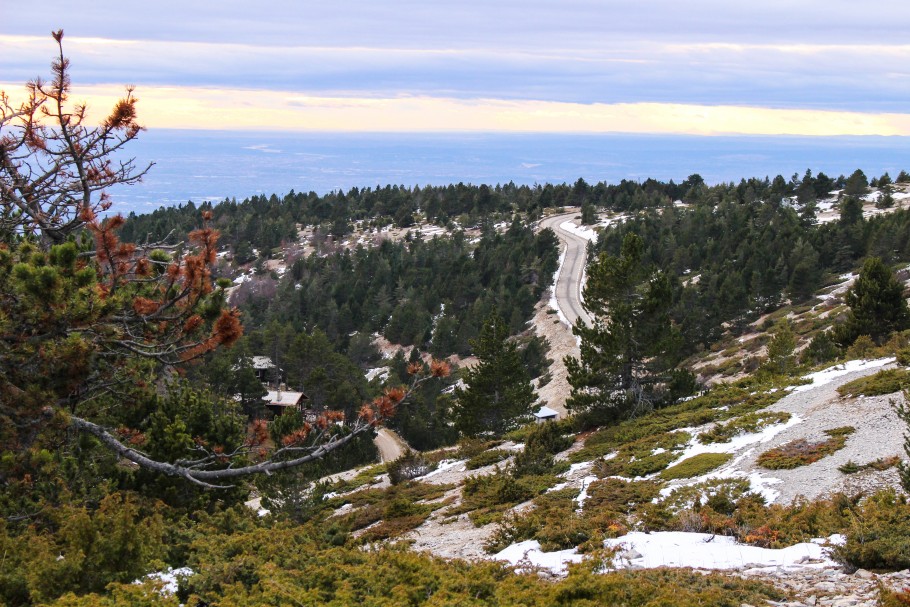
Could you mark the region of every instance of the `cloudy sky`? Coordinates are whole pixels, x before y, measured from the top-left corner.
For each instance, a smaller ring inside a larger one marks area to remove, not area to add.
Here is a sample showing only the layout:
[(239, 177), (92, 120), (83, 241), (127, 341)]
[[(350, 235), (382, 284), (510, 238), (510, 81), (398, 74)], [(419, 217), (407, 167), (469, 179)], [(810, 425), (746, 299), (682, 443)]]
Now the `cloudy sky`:
[(161, 0), (155, 2), (46, 0), (42, 2), (4, 2), (0, 10), (0, 87), (15, 95), (25, 80), (46, 74), (54, 49), (49, 31), (65, 29), (65, 51), (72, 59), (75, 96), (96, 108), (108, 107), (126, 83), (136, 84), (142, 119), (149, 127), (342, 131), (633, 132), (715, 134), (910, 135), (910, 1), (894, 1), (674, 0), (462, 0), (458, 2), (349, 0), (326, 2), (295, 0), (202, 2)]

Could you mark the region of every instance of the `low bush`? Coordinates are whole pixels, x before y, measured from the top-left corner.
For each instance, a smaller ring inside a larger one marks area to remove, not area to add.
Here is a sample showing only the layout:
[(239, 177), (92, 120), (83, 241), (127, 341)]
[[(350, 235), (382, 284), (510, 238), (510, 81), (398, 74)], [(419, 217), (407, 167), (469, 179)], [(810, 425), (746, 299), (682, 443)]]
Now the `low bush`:
[(436, 464), (432, 462), (422, 454), (411, 450), (408, 450), (397, 459), (387, 464), (387, 470), (390, 481), (393, 485), (425, 475), (435, 468)]
[(554, 473), (555, 462), (553, 456), (557, 453), (569, 448), (574, 443), (574, 436), (565, 434), (565, 427), (558, 423), (549, 422), (538, 425), (529, 432), (526, 438), (524, 449), (514, 457), (512, 473), (516, 477)]
[(851, 460), (837, 469), (845, 474), (853, 474), (861, 471), (870, 469), (879, 471), (883, 471), (893, 467), (899, 466), (901, 462), (901, 458), (896, 456), (885, 458), (880, 458), (865, 464), (857, 464)]
[(480, 476), (470, 476), (465, 480), (462, 491), (462, 503), (446, 512), (450, 516), (467, 513), (477, 527), (501, 520), (504, 512), (515, 505), (530, 500), (558, 482), (554, 475), (528, 476), (517, 478), (507, 471), (500, 471), (495, 474)]
[(900, 570), (910, 567), (910, 504), (906, 495), (899, 495), (895, 490), (885, 490), (871, 496), (862, 502), (859, 506), (852, 509), (846, 532), (847, 542), (833, 550), (833, 556), (853, 568)]
[(575, 424), (575, 418), (568, 418), (549, 422), (546, 424), (541, 424), (533, 422), (520, 427), (505, 434), (503, 438), (518, 443), (526, 442), (529, 436), (534, 432), (542, 425), (556, 426), (555, 427), (560, 435), (572, 434), (578, 429)]
[(425, 483), (409, 482), (391, 486), (385, 490), (369, 489), (336, 499), (350, 503), (357, 509), (340, 519), (351, 530), (367, 529), (360, 537), (361, 541), (370, 542), (396, 537), (421, 525), (431, 513), (451, 503), (447, 501), (439, 501), (427, 502), (438, 499), (451, 489), (452, 485), (433, 485)]
[(726, 463), (732, 459), (732, 454), (724, 453), (702, 453), (686, 459), (670, 467), (665, 469), (660, 473), (660, 477), (665, 480), (669, 480), (698, 477), (703, 475), (713, 470)]
[[(626, 607), (719, 605), (764, 604), (785, 599), (785, 593), (766, 583), (723, 575), (675, 569), (599, 573), (598, 561), (571, 567), (566, 577), (555, 581), (541, 579), (534, 570), (521, 573), (502, 563), (479, 561), (449, 561), (399, 548), (387, 547), (368, 551), (319, 545), (311, 539), (312, 528), (299, 529), (259, 530), (234, 537), (220, 535), (202, 539), (196, 547), (193, 568), (200, 572), (189, 580), (187, 605), (216, 604), (240, 607), (267, 605), (408, 605), (414, 607), (452, 605), (546, 606), (551, 605), (622, 605)], [(95, 597), (79, 605), (106, 604)]]
[(906, 607), (910, 606), (910, 587), (906, 587), (901, 590), (896, 591), (888, 588), (880, 584), (877, 598), (879, 607)]
[(677, 458), (679, 453), (688, 443), (691, 437), (687, 432), (668, 432), (638, 439), (621, 446), (613, 457), (598, 461), (592, 470), (598, 477), (621, 476), (628, 478), (642, 477), (662, 470)]
[(587, 498), (583, 505), (585, 514), (605, 513), (627, 515), (633, 513), (638, 505), (650, 502), (659, 495), (661, 484), (651, 480), (637, 481), (627, 481), (615, 478), (609, 478), (591, 483), (587, 489)]
[(586, 439), (584, 447), (570, 456), (570, 461), (577, 462), (589, 461), (605, 455), (631, 442), (672, 432), (681, 428), (694, 427), (714, 421), (724, 421), (763, 409), (775, 403), (787, 393), (783, 390), (767, 391), (770, 386), (767, 382), (756, 385), (756, 381), (745, 379), (733, 385), (724, 384), (714, 387), (705, 395), (662, 408), (637, 418), (626, 420), (594, 432)]
[(380, 481), (379, 477), (386, 472), (386, 464), (377, 464), (363, 469), (353, 478), (349, 480), (339, 480), (331, 485), (331, 490), (337, 493), (351, 492), (364, 486), (378, 483)]
[(910, 370), (904, 369), (890, 369), (881, 371), (869, 376), (862, 377), (842, 385), (837, 388), (838, 393), (843, 397), (869, 396), (892, 394), (910, 386)]
[(812, 443), (805, 439), (798, 439), (784, 445), (769, 450), (758, 456), (757, 464), (768, 469), (790, 469), (811, 464), (839, 450), (845, 446), (847, 437), (856, 430), (848, 426), (824, 431), (830, 438), (824, 441)]
[(659, 472), (664, 469), (679, 456), (674, 452), (665, 452), (637, 459), (626, 456), (620, 456), (599, 462), (594, 466), (594, 473), (601, 477), (616, 476), (632, 479), (644, 477)]
[(698, 436), (699, 441), (704, 444), (728, 442), (737, 436), (745, 434), (755, 433), (771, 425), (788, 422), (792, 415), (786, 412), (774, 412), (768, 411), (748, 413), (723, 424), (718, 424)]
[(748, 479), (734, 478), (736, 479), (709, 479), (699, 483), (675, 488), (658, 502), (660, 506), (667, 509), (673, 514), (686, 510), (700, 510), (704, 505), (721, 514), (729, 515), (734, 512), (740, 499), (749, 494), (751, 489)]
[(469, 470), (473, 470), (495, 464), (504, 460), (511, 456), (513, 453), (509, 451), (500, 449), (491, 449), (493, 450), (485, 451), (473, 457), (467, 461), (465, 467)]
[(503, 443), (499, 440), (493, 440), (493, 441), (476, 438), (465, 438), (460, 441), (454, 455), (458, 459), (470, 459), (475, 457)]

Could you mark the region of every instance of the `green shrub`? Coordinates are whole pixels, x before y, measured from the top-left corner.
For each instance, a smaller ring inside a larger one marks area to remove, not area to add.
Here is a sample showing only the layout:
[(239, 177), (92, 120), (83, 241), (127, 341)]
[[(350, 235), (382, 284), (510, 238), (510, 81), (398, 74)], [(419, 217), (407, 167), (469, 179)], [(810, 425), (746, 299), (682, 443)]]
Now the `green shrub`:
[(458, 448), (455, 452), (454, 456), (459, 459), (471, 459), (503, 443), (499, 440), (492, 441), (476, 438), (464, 438), (459, 443)]
[(910, 370), (902, 369), (889, 369), (845, 383), (837, 388), (838, 393), (843, 397), (872, 396), (891, 394), (910, 386)]
[(552, 473), (554, 468), (554, 463), (553, 455), (570, 447), (574, 441), (574, 436), (564, 434), (565, 430), (563, 425), (556, 423), (549, 422), (537, 425), (527, 436), (523, 451), (517, 454), (514, 459), (512, 473), (516, 476), (538, 475)]
[(899, 495), (895, 490), (885, 490), (869, 497), (857, 507), (853, 509), (849, 525), (846, 530), (847, 541), (844, 545), (836, 547), (832, 553), (835, 558), (854, 568), (898, 570), (910, 567), (910, 506), (906, 495)]
[(473, 457), (466, 462), (466, 469), (473, 470), (491, 465), (502, 461), (514, 454), (510, 451), (499, 449), (494, 449), (492, 450), (483, 452)]
[(910, 366), (910, 347), (904, 347), (898, 350), (897, 350), (895, 354), (897, 363), (903, 366)]
[(94, 510), (70, 506), (54, 509), (49, 515), (55, 519), (53, 527), (42, 532), (30, 526), (21, 534), (10, 533), (5, 520), (0, 519), (0, 599), (1, 604), (32, 604), (48, 602), (67, 592), (99, 592), (112, 582), (129, 583), (152, 570), (166, 554), (165, 538), (167, 530), (160, 510), (149, 511), (133, 494), (119, 493), (108, 494)]
[(570, 461), (577, 462), (590, 461), (616, 450), (624, 445), (638, 440), (668, 433), (681, 428), (700, 426), (713, 421), (723, 421), (765, 408), (775, 403), (787, 393), (782, 390), (768, 392), (769, 383), (765, 382), (757, 385), (755, 381), (742, 380), (733, 385), (724, 384), (714, 387), (706, 394), (693, 399), (662, 408), (633, 419), (626, 420), (593, 433), (586, 439), (584, 447), (570, 456)]
[(851, 460), (843, 465), (838, 467), (839, 471), (845, 474), (853, 474), (860, 471), (862, 468), (857, 464)]
[(695, 484), (675, 488), (665, 497), (659, 500), (659, 504), (674, 514), (686, 510), (700, 510), (702, 506), (706, 506), (719, 513), (729, 515), (733, 513), (740, 499), (750, 493), (751, 487), (748, 479), (718, 479), (714, 478)]
[(757, 412), (748, 413), (725, 424), (718, 424), (698, 436), (699, 441), (704, 444), (728, 442), (737, 436), (744, 434), (755, 433), (771, 425), (788, 422), (791, 416), (788, 412)]
[(639, 439), (621, 446), (613, 458), (598, 461), (593, 468), (593, 473), (602, 478), (609, 476), (620, 476), (631, 478), (646, 476), (664, 469), (678, 457), (678, 452), (687, 445), (691, 437), (687, 432), (669, 432)]
[(651, 480), (635, 481), (627, 481), (615, 478), (609, 478), (592, 482), (587, 489), (587, 498), (584, 504), (584, 513), (589, 514), (607, 512), (627, 515), (633, 513), (638, 505), (650, 502), (659, 495), (661, 484)]
[(436, 467), (434, 463), (430, 461), (422, 454), (409, 449), (398, 458), (387, 464), (387, 470), (390, 481), (393, 485), (425, 475), (431, 471)]
[(824, 431), (830, 438), (821, 442), (811, 443), (805, 439), (798, 439), (776, 448), (771, 449), (761, 454), (757, 460), (758, 465), (770, 469), (790, 469), (811, 464), (839, 450), (845, 446), (846, 438), (856, 430), (852, 427), (847, 426)]
[(896, 456), (885, 458), (880, 458), (865, 464), (857, 464), (851, 460), (837, 469), (845, 474), (853, 474), (865, 470), (871, 469), (879, 471), (883, 471), (893, 467), (898, 467), (901, 463), (900, 457)]
[(832, 338), (829, 331), (823, 331), (816, 334), (812, 339), (807, 347), (801, 352), (801, 360), (802, 364), (812, 366), (828, 362), (837, 358), (840, 354), (840, 349)]
[(848, 360), (855, 359), (863, 359), (872, 355), (876, 348), (876, 344), (869, 335), (861, 335), (846, 349), (845, 356)]
[(507, 471), (500, 471), (495, 474), (479, 476), (469, 476), (462, 485), (462, 503), (446, 512), (451, 516), (467, 513), (476, 526), (482, 526), (491, 522), (498, 522), (506, 510), (518, 504), (530, 500), (558, 482), (557, 477), (550, 475), (516, 477)]
[(910, 588), (905, 588), (901, 590), (897, 591), (892, 590), (881, 584), (878, 589), (877, 605), (880, 607), (907, 607), (910, 603)]
[(726, 463), (732, 459), (732, 454), (724, 453), (703, 453), (688, 458), (677, 464), (663, 470), (660, 475), (664, 480), (670, 480), (686, 478), (691, 478), (701, 476), (713, 470)]

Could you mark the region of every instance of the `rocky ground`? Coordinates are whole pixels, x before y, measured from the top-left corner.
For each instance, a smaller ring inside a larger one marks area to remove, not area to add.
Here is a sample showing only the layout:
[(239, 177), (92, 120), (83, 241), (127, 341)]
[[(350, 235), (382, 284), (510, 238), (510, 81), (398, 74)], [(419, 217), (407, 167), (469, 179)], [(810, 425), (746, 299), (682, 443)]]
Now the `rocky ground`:
[(768, 571), (764, 570), (743, 570), (737, 574), (747, 578), (759, 578), (791, 593), (792, 599), (785, 601), (768, 603), (772, 605), (791, 607), (814, 607), (818, 606), (845, 607), (874, 607), (879, 604), (878, 599), (880, 586), (895, 591), (899, 591), (910, 586), (910, 570), (884, 574), (877, 574), (861, 569), (853, 573), (848, 573), (839, 568), (831, 568)]

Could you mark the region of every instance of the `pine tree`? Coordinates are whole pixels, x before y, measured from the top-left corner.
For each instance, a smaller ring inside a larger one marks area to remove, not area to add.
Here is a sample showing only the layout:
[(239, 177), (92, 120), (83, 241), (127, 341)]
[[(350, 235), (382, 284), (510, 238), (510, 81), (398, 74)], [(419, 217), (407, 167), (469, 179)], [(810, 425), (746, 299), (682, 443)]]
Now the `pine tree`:
[[(28, 83), (26, 100), (18, 107), (0, 90), (0, 457), (20, 480), (44, 474), (28, 454), (64, 429), (71, 445), (79, 434), (142, 468), (214, 489), (243, 476), (278, 471), (310, 463), (372, 431), (427, 377), (414, 376), (409, 387), (392, 388), (354, 412), (329, 411), (278, 444), (269, 444), (264, 424), (255, 425), (240, 444), (211, 440), (181, 442), (190, 450), (161, 462), (140, 449), (151, 431), (146, 406), (159, 391), (165, 391), (174, 371), (220, 347), (230, 346), (243, 335), (239, 310), (228, 308), (225, 300), (228, 281), (213, 281), (219, 232), (211, 227), (212, 211), (202, 211), (203, 227), (189, 233), (184, 243), (155, 242), (125, 243), (118, 234), (126, 219), (106, 212), (112, 207), (107, 188), (135, 183), (147, 172), (122, 153), (141, 131), (132, 89), (97, 126), (90, 123), (85, 105), (71, 103), (69, 61), (62, 52), (63, 30), (52, 33), (59, 51), (52, 64), (53, 79)], [(448, 366), (437, 364), (430, 368), (435, 377), (448, 373)], [(237, 418), (228, 410), (210, 428)], [(343, 432), (334, 422), (349, 421)]]
[(536, 397), (528, 374), (516, 345), (508, 340), (508, 326), (495, 311), (485, 322), (478, 339), (470, 342), (480, 363), (464, 372), (465, 388), (456, 388), (455, 395), (457, 402), (453, 412), (456, 427), (466, 436), (476, 436), (482, 434), (500, 435), (530, 420)]
[(877, 343), (881, 344), (890, 333), (910, 327), (910, 310), (903, 296), (903, 286), (879, 257), (871, 257), (866, 260), (856, 281), (846, 294), (845, 300), (850, 309), (845, 322), (835, 328), (834, 337), (836, 342), (843, 347), (849, 346), (861, 335), (868, 335)]
[(768, 359), (766, 365), (766, 369), (774, 374), (781, 375), (788, 375), (792, 374), (796, 366), (796, 361), (794, 353), (796, 346), (796, 338), (788, 321), (784, 320), (775, 328), (774, 334), (768, 346)]
[(673, 299), (670, 279), (666, 274), (652, 271), (643, 261), (643, 243), (639, 236), (629, 233), (623, 240), (620, 256), (616, 257), (603, 253), (588, 269), (588, 280), (584, 290), (584, 305), (595, 320), (591, 328), (579, 322), (572, 331), (581, 338), (581, 358), (566, 358), (572, 393), (566, 405), (575, 412), (595, 411), (613, 417), (643, 412), (651, 408), (662, 396), (660, 387), (668, 378), (679, 342), (678, 331), (670, 324), (669, 311)]

